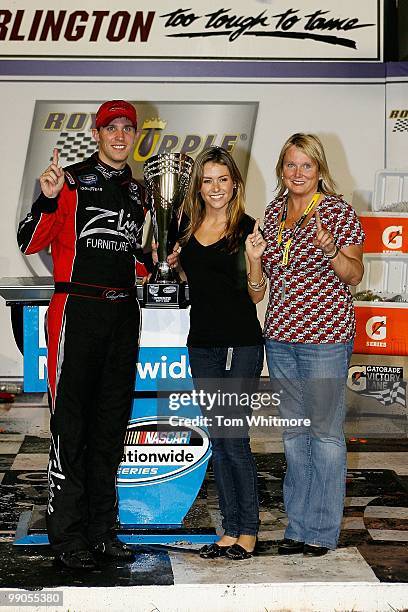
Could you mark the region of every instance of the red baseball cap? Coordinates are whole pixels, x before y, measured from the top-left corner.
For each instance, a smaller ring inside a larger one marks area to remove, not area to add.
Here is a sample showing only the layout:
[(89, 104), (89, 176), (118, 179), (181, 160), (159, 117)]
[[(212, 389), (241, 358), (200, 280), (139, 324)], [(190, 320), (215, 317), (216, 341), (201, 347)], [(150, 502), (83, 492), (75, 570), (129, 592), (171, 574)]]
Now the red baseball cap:
[(135, 107), (128, 102), (121, 100), (112, 100), (104, 103), (100, 106), (96, 114), (95, 125), (96, 128), (105, 127), (113, 120), (120, 117), (125, 117), (130, 120), (135, 128), (137, 127), (137, 117)]

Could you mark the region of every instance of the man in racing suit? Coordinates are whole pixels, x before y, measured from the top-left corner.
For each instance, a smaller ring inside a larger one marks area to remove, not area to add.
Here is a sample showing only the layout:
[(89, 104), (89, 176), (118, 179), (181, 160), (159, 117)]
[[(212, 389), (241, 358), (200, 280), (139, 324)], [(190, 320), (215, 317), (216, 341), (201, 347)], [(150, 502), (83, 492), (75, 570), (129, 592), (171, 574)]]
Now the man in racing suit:
[(135, 291), (136, 261), (142, 254), (141, 243), (145, 212), (143, 188), (133, 179), (126, 160), (133, 148), (136, 134), (136, 112), (131, 104), (120, 100), (105, 103), (98, 109), (93, 136), (98, 144), (98, 151), (88, 159), (63, 169), (58, 164), (58, 150), (54, 148), (53, 161), (40, 177), (42, 192), (18, 230), (18, 244), (25, 255), (35, 253), (51, 245), (54, 270), (55, 291), (47, 313), (46, 328), (48, 339), (48, 384), (51, 415), (51, 442), (48, 472), (49, 494), (46, 519), (49, 539), (60, 564), (69, 568), (90, 569), (96, 566), (94, 553), (131, 560), (134, 552), (112, 535), (112, 529), (117, 519), (116, 474), (123, 452), (123, 442), (133, 397), (140, 322), (140, 310)]

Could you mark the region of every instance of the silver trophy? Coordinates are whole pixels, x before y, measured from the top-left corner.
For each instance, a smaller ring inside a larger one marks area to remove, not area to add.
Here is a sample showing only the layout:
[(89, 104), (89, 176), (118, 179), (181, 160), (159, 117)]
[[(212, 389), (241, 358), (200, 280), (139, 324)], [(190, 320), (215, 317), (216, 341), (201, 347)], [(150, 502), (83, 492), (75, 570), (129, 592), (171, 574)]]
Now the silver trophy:
[(144, 163), (144, 179), (151, 206), (151, 214), (154, 238), (158, 246), (158, 262), (155, 266), (150, 279), (145, 287), (144, 303), (146, 307), (155, 307), (174, 308), (186, 306), (185, 283), (182, 283), (176, 271), (170, 267), (166, 260), (172, 243), (176, 240), (181, 207), (188, 189), (191, 171), (194, 163), (192, 158), (182, 153), (172, 153), (153, 156)]

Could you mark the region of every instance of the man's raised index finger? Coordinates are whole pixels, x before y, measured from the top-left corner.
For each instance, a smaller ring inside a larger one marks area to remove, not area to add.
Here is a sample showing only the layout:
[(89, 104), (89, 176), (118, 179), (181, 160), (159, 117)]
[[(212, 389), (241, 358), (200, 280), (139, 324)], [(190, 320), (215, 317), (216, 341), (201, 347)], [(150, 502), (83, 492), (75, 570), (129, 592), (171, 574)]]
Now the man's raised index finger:
[(53, 151), (53, 158), (52, 163), (58, 166), (59, 160), (59, 152), (57, 148), (54, 148)]

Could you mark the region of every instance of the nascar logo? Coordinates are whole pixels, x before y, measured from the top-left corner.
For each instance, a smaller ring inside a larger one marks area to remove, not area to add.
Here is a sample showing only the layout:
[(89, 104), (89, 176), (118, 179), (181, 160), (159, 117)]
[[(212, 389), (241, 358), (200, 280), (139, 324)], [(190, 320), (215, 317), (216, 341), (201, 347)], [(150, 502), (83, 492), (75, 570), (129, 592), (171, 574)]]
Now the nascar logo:
[(90, 174), (86, 175), (83, 175), (78, 177), (79, 181), (84, 184), (87, 185), (93, 185), (97, 183), (97, 176), (94, 174)]
[(125, 441), (125, 446), (138, 445), (146, 445), (189, 444), (191, 433), (190, 431), (143, 431), (133, 430), (126, 432)]

